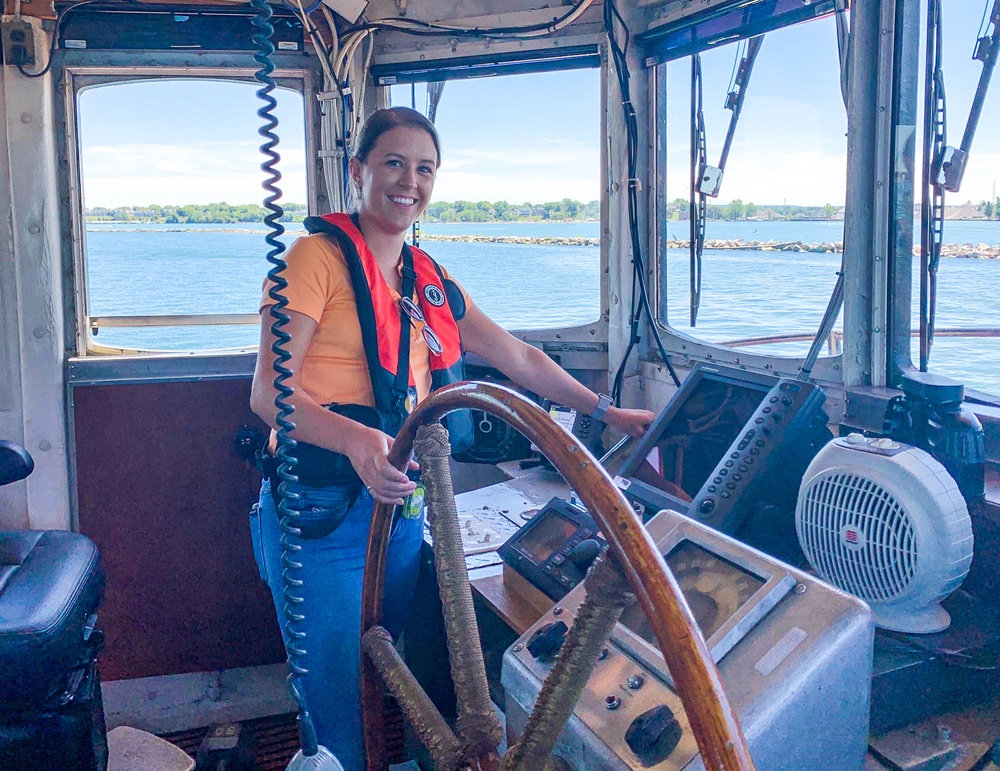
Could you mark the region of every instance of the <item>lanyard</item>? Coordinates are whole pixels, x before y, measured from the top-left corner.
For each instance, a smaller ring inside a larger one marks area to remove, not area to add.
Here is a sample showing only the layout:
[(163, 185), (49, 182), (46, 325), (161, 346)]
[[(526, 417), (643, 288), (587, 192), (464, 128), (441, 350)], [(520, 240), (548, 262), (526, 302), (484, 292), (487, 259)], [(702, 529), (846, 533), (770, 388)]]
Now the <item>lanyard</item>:
[[(400, 328), (399, 355), (395, 380), (393, 388), (393, 399), (392, 408), (394, 412), (405, 418), (406, 414), (405, 405), (409, 389), (409, 381), (410, 327), (409, 318), (400, 302)], [(409, 246), (404, 243), (402, 250), (402, 275), (401, 298), (412, 298), (417, 275), (413, 267), (413, 256)]]

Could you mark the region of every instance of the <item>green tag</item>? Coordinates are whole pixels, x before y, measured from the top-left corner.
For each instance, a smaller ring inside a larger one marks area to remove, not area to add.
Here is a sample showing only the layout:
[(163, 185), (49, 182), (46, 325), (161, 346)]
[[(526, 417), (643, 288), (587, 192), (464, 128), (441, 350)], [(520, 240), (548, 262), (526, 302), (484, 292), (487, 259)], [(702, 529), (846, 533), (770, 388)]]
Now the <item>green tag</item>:
[(424, 486), (418, 482), (414, 491), (406, 500), (402, 509), (402, 517), (409, 519), (416, 519), (420, 517), (424, 507), (424, 497), (425, 493)]

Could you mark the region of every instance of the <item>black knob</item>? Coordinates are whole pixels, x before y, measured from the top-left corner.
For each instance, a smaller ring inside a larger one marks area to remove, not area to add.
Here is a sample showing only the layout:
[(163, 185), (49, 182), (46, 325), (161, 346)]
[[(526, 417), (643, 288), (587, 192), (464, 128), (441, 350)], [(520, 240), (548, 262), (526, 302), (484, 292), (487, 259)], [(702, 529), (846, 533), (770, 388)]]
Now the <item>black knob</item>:
[(645, 767), (653, 766), (665, 760), (674, 750), (682, 738), (683, 730), (668, 706), (660, 705), (643, 713), (632, 722), (625, 734), (625, 740), (631, 750)]
[(586, 539), (573, 547), (568, 556), (571, 563), (579, 570), (581, 574), (586, 574), (591, 565), (600, 553), (601, 547), (599, 543), (593, 539)]
[(701, 514), (706, 515), (710, 514), (714, 511), (716, 503), (714, 498), (708, 497), (703, 500), (699, 506), (699, 510)]
[(257, 428), (247, 425), (243, 425), (238, 428), (233, 437), (233, 445), (239, 457), (246, 461), (253, 460), (256, 450), (262, 446), (264, 442), (264, 438), (261, 432)]
[(540, 627), (531, 637), (526, 646), (530, 654), (537, 659), (547, 659), (553, 657), (560, 649), (568, 629), (567, 625), (562, 621), (555, 621)]

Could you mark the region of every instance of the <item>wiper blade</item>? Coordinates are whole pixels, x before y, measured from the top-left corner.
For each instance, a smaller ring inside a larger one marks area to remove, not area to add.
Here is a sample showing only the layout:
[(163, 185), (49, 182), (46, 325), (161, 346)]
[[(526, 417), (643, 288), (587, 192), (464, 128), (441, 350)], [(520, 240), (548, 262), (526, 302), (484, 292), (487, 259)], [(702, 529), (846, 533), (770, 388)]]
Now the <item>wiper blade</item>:
[(700, 190), (706, 166), (706, 144), (704, 120), (701, 57), (696, 53), (692, 57), (691, 93), (691, 146), (689, 222), (690, 228), (689, 257), (690, 261), (689, 273), (690, 293), (690, 326), (695, 328), (701, 297), (701, 273), (705, 234), (705, 224), (707, 212), (707, 203), (705, 194)]

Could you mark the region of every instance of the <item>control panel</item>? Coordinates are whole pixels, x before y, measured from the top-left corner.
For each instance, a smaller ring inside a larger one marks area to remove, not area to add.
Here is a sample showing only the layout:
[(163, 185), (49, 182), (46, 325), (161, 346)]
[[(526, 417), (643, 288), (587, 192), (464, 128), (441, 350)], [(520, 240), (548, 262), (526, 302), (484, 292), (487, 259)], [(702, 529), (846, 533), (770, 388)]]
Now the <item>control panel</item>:
[[(467, 557), (496, 551), (507, 539), (514, 535), (525, 521), (524, 512), (534, 512), (537, 506), (525, 494), (505, 482), (465, 493), (455, 498), (464, 553)], [(432, 542), (428, 524), (425, 533), (425, 541)]]
[[(793, 517), (797, 492), (806, 467), (818, 451), (832, 437), (826, 426), (827, 419), (822, 407), (826, 396), (815, 384), (782, 378), (758, 406), (740, 434), (722, 457), (688, 508), (688, 514), (706, 524), (786, 559), (795, 559), (797, 552), (786, 553), (782, 548), (773, 549), (770, 539), (779, 528), (788, 535), (789, 543), (794, 535)], [(762, 514), (767, 521), (754, 521), (754, 516)], [(774, 521), (775, 516), (784, 518), (780, 524)]]
[(557, 497), (551, 500), (525, 525), (500, 547), (499, 553), (504, 562), (519, 573), (553, 600), (558, 600), (583, 580), (588, 569), (605, 544), (599, 534), (597, 525), (584, 508)]
[[(758, 768), (833, 771), (861, 767), (867, 746), (869, 695), (874, 630), (869, 609), (861, 602), (797, 570), (675, 512), (662, 511), (647, 526), (680, 589), (718, 668)], [(593, 771), (632, 769), (703, 769), (688, 718), (643, 611), (637, 605), (627, 608), (590, 674), (574, 713), (555, 748), (570, 769)], [(555, 605), (505, 653), (503, 668), (508, 733), (512, 742), (517, 739), (575, 619), (586, 591), (586, 580)]]
[(691, 501), (703, 488), (719, 462), (740, 435), (762, 401), (768, 397), (779, 380), (772, 376), (752, 373), (736, 368), (700, 363), (693, 368), (641, 439), (635, 445), (619, 469), (615, 480), (643, 519), (647, 520), (664, 507), (686, 514)]

